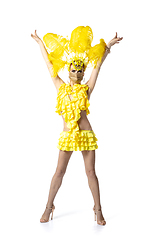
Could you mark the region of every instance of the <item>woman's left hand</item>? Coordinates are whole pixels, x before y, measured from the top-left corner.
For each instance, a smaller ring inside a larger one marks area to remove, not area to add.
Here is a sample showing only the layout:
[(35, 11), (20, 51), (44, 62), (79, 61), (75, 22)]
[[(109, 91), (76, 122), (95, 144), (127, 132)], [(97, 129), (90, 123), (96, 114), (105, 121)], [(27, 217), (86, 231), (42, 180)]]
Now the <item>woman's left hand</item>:
[(117, 31), (115, 36), (107, 45), (108, 48), (111, 48), (114, 44), (119, 43), (119, 40), (120, 42), (123, 38), (124, 37), (119, 38), (121, 37), (117, 37)]

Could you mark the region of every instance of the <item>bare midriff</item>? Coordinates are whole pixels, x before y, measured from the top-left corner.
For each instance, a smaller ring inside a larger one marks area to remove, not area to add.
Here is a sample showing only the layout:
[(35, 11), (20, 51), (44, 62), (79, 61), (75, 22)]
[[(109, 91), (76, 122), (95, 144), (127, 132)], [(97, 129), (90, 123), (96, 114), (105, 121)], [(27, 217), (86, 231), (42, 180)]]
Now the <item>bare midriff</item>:
[[(81, 111), (80, 116), (81, 114), (81, 117), (78, 121), (79, 130), (88, 130), (92, 131), (92, 128), (86, 114), (86, 111)], [(63, 131), (67, 131), (71, 130), (67, 127), (67, 124), (64, 119), (63, 115), (62, 114), (63, 122), (64, 122), (64, 126)]]

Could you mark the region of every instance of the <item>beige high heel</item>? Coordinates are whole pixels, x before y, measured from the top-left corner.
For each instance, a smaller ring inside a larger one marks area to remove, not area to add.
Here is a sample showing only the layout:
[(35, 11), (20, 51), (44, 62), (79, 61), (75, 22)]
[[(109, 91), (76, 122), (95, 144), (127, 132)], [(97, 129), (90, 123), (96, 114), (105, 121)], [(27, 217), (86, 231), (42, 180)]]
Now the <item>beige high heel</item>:
[[(51, 216), (51, 220), (53, 220), (53, 211), (55, 210), (55, 206), (53, 204), (51, 208), (50, 206), (50, 208), (46, 206), (46, 210), (47, 209), (51, 210), (52, 214)], [(47, 220), (43, 218), (41, 218), (40, 221), (42, 223), (49, 222), (49, 219)]]
[[(96, 210), (95, 211), (95, 207), (93, 208), (94, 214), (94, 219), (96, 222), (97, 218), (97, 213), (102, 211), (100, 210), (102, 209)], [(103, 219), (104, 220), (97, 221), (98, 226), (99, 225), (104, 225), (102, 226), (106, 225), (106, 221)]]

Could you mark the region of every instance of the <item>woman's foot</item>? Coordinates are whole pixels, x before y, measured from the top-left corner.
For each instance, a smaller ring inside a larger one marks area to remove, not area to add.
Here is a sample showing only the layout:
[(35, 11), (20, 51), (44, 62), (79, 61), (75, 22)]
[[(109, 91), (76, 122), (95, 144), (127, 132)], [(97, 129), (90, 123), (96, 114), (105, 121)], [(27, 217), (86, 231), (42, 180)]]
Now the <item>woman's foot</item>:
[(49, 221), (50, 214), (52, 211), (51, 221), (53, 218), (53, 212), (55, 208), (53, 204), (52, 207), (46, 207), (46, 208), (40, 220), (41, 223), (44, 223)]
[(95, 215), (95, 222), (97, 218), (97, 224), (101, 225), (105, 225), (106, 224), (106, 220), (105, 222), (101, 209), (101, 208), (96, 209), (95, 207), (93, 208)]

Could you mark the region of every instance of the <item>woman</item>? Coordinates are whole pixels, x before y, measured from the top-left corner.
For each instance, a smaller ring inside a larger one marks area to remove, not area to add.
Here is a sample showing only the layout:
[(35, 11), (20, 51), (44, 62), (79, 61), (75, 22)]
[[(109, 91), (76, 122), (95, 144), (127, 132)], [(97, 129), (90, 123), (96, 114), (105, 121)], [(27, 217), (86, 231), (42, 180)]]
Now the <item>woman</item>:
[[(40, 47), (43, 56), (51, 75), (54, 84), (58, 93), (57, 100), (56, 112), (62, 116), (64, 123), (63, 131), (60, 135), (58, 144), (59, 152), (58, 162), (56, 170), (51, 182), (47, 205), (45, 210), (40, 220), (41, 223), (48, 222), (51, 211), (52, 213), (51, 219), (53, 219), (53, 212), (55, 208), (53, 202), (58, 191), (62, 183), (62, 180), (67, 168), (68, 163), (73, 151), (81, 151), (84, 159), (85, 169), (88, 179), (89, 186), (92, 194), (93, 194), (95, 221), (97, 217), (97, 224), (101, 225), (105, 225), (106, 223), (103, 216), (101, 207), (99, 185), (98, 179), (95, 172), (95, 149), (97, 149), (97, 139), (93, 131), (90, 123), (87, 117), (89, 113), (89, 99), (93, 90), (101, 67), (112, 46), (122, 40), (124, 38), (117, 37), (117, 32), (113, 39), (106, 45), (102, 38), (100, 44), (93, 47), (90, 46), (93, 38), (91, 27), (77, 27), (72, 33), (70, 41), (67, 40), (55, 34), (47, 34), (43, 37), (46, 47), (43, 42), (38, 36), (35, 29), (35, 35), (31, 34), (32, 38), (36, 40)], [(70, 83), (66, 84), (58, 75), (59, 70), (67, 63), (68, 65)], [(84, 72), (89, 61), (94, 63), (94, 68), (89, 79), (86, 84), (81, 84), (84, 74)], [(66, 61), (62, 60), (62, 54), (64, 58), (64, 48), (67, 53), (69, 48), (73, 52), (75, 53), (71, 60)], [(52, 51), (49, 55), (47, 48), (47, 46)], [(61, 43), (55, 47), (55, 41), (57, 45), (57, 40)], [(85, 56), (82, 57), (82, 52), (85, 52)], [(61, 48), (57, 53), (57, 48)], [(83, 39), (85, 39), (83, 44), (82, 45)]]

